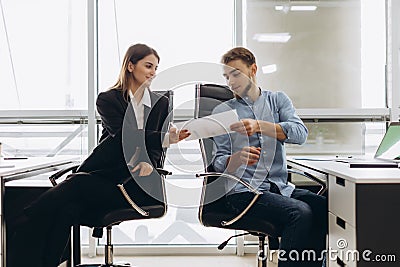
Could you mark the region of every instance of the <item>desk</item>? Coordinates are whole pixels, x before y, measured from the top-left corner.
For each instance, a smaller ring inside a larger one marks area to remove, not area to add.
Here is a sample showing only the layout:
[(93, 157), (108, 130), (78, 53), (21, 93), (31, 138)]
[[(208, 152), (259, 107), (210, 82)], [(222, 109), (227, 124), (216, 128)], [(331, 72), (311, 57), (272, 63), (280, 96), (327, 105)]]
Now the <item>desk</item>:
[[(288, 166), (295, 169), (309, 173), (326, 182), (328, 186), (328, 214), (329, 218), (328, 243), (328, 266), (356, 266), (360, 267), (367, 266), (400, 266), (400, 169), (396, 168), (349, 168), (347, 163), (333, 162), (334, 157), (322, 156), (317, 157), (303, 156), (297, 156), (288, 158)], [(315, 159), (322, 159), (321, 162)]]
[[(1, 184), (0, 199), (0, 246), (0, 267), (6, 267), (5, 250), (5, 233), (6, 231), (4, 225), (4, 201), (5, 183), (11, 181), (18, 180), (61, 169), (69, 166), (78, 162), (79, 158), (75, 157), (64, 157), (38, 157), (26, 159), (8, 160), (0, 159), (0, 166), (4, 166), (0, 168), (0, 179)], [(3, 167), (8, 166), (10, 167)]]

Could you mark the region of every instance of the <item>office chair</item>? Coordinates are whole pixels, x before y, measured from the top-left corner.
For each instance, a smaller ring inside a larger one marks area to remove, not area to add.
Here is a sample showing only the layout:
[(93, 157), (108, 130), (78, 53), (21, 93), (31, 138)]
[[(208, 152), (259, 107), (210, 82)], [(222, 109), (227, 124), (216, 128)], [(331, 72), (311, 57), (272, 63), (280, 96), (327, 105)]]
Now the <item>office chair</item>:
[[(282, 227), (271, 222), (252, 217), (246, 216), (246, 214), (262, 193), (247, 183), (235, 176), (225, 173), (221, 173), (215, 172), (212, 165), (213, 157), (213, 142), (212, 138), (199, 139), (200, 148), (204, 165), (205, 173), (195, 175), (198, 177), (204, 177), (201, 201), (199, 208), (198, 216), (201, 224), (208, 227), (215, 227), (228, 229), (241, 230), (245, 231), (245, 233), (232, 236), (218, 247), (220, 250), (224, 248), (231, 238), (250, 234), (258, 237), (259, 245), (259, 250), (257, 254), (258, 260), (258, 267), (267, 267), (268, 248), (279, 249), (279, 238), (282, 231)], [(214, 84), (196, 84), (195, 111), (194, 118), (199, 118), (210, 115), (215, 107), (221, 103), (233, 98), (234, 96), (231, 90), (226, 86)], [(230, 208), (226, 200), (226, 194), (225, 183), (226, 179), (230, 179), (245, 186), (254, 194), (253, 198), (245, 209), (238, 214)], [(318, 179), (307, 173), (296, 172), (296, 173), (307, 177), (317, 182), (321, 187), (319, 193), (322, 194), (326, 189), (325, 184), (318, 180)], [(266, 246), (265, 240), (268, 236), (268, 246)]]
[[(127, 208), (115, 210), (109, 212), (103, 216), (94, 216), (90, 213), (86, 214), (84, 218), (81, 218), (81, 224), (79, 225), (73, 226), (73, 250), (72, 254), (74, 265), (82, 267), (93, 267), (97, 266), (110, 267), (128, 267), (132, 265), (128, 264), (113, 264), (112, 227), (126, 221), (144, 219), (150, 219), (159, 218), (166, 214), (167, 206), (165, 192), (165, 188), (163, 179), (167, 175), (172, 174), (164, 169), (156, 168), (161, 177), (159, 182), (163, 189), (163, 198), (159, 204), (142, 205), (135, 208)], [(93, 228), (93, 237), (100, 238), (103, 236), (103, 228), (106, 228), (105, 262), (104, 264), (81, 264), (80, 241), (80, 233), (79, 226), (87, 226)], [(54, 174), (49, 178), (53, 185), (57, 185), (56, 180), (69, 172), (75, 172), (79, 166), (74, 166), (58, 172)]]
[[(131, 206), (133, 208), (127, 208), (115, 210), (109, 212), (103, 216), (99, 216), (88, 213), (81, 220), (81, 224), (73, 226), (73, 246), (72, 257), (75, 266), (84, 267), (93, 267), (97, 266), (108, 267), (127, 267), (132, 266), (128, 263), (120, 264), (113, 264), (112, 227), (126, 221), (144, 219), (152, 219), (159, 218), (165, 215), (167, 210), (167, 203), (165, 189), (164, 179), (166, 175), (170, 175), (171, 173), (161, 168), (155, 168), (159, 175), (149, 177), (146, 181), (153, 178), (156, 181), (151, 181), (152, 187), (159, 189), (161, 195), (158, 196), (156, 202), (153, 198), (151, 203), (138, 206), (133, 198), (132, 200), (125, 190), (122, 183), (118, 185), (122, 194)], [(100, 238), (103, 236), (103, 228), (106, 228), (105, 262), (104, 264), (81, 264), (80, 239), (80, 226), (87, 226), (93, 228), (93, 237)], [(53, 186), (57, 185), (57, 179), (70, 172), (75, 173), (79, 166), (72, 166), (72, 167), (62, 170), (49, 177), (50, 180)], [(169, 98), (169, 105), (168, 109), (169, 113), (167, 120), (172, 120), (173, 116), (172, 111), (173, 103), (172, 105), (173, 91), (157, 91)], [(164, 150), (161, 160), (160, 166), (163, 167), (166, 154)], [(127, 181), (132, 179), (130, 176)]]

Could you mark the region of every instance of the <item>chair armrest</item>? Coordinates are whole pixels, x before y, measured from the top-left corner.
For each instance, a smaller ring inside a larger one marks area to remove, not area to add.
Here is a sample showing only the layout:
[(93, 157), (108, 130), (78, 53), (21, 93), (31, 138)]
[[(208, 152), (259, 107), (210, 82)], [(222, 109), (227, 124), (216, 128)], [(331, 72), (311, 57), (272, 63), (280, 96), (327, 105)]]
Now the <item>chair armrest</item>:
[(80, 165), (75, 165), (61, 170), (50, 176), (49, 179), (53, 186), (56, 186), (57, 184), (56, 180), (61, 177), (65, 174), (71, 171), (75, 173), (79, 166)]
[(261, 191), (259, 191), (253, 187), (248, 183), (233, 175), (228, 174), (224, 173), (212, 172), (207, 172), (209, 173), (196, 174), (196, 177), (200, 178), (201, 177), (218, 176), (230, 179), (236, 181), (240, 183), (250, 190), (254, 195), (253, 199), (249, 203), (246, 208), (235, 217), (229, 220), (225, 220), (221, 222), (222, 227), (223, 226), (227, 226), (231, 225), (236, 222), (243, 217), (254, 204), (260, 195), (263, 194)]
[[(131, 206), (134, 210), (135, 210), (140, 214), (145, 217), (149, 216), (149, 212), (144, 210), (138, 205), (135, 202), (129, 195), (124, 186), (124, 183), (121, 183), (117, 185), (117, 186), (122, 194), (126, 200)], [(156, 170), (158, 173), (158, 174), (162, 176), (171, 175), (172, 173), (168, 171), (161, 168), (156, 168)], [(137, 175), (138, 173), (138, 171), (136, 171), (133, 175)]]
[(320, 195), (322, 195), (327, 189), (326, 183), (322, 181), (316, 177), (310, 174), (310, 173), (288, 169), (288, 173), (291, 173), (300, 175), (306, 177), (320, 185), (321, 188), (320, 189), (317, 194)]
[(255, 194), (259, 195), (263, 193), (261, 192), (256, 189), (248, 183), (233, 175), (228, 174), (224, 173), (212, 172), (208, 172), (206, 173), (196, 174), (196, 177), (200, 178), (204, 177), (215, 176), (219, 176), (233, 180), (240, 183), (250, 190), (252, 192)]
[(166, 176), (167, 175), (172, 175), (172, 172), (166, 170), (161, 168), (156, 168), (156, 170), (158, 173), (158, 174)]
[(125, 189), (123, 184), (118, 184), (117, 186), (126, 200), (131, 206), (134, 210), (135, 210), (140, 214), (145, 217), (149, 216), (149, 212), (148, 212), (144, 210), (135, 203), (131, 198)]

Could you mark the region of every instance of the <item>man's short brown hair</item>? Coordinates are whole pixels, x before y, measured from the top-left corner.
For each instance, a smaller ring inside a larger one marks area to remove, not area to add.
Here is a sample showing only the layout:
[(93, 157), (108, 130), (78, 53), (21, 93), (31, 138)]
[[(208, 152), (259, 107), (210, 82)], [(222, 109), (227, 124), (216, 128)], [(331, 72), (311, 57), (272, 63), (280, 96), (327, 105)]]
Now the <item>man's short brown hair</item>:
[(251, 65), (256, 63), (255, 57), (251, 51), (243, 47), (237, 47), (232, 49), (227, 52), (222, 56), (221, 63), (226, 64), (234, 60), (238, 60), (239, 59), (243, 61), (247, 66), (251, 66)]

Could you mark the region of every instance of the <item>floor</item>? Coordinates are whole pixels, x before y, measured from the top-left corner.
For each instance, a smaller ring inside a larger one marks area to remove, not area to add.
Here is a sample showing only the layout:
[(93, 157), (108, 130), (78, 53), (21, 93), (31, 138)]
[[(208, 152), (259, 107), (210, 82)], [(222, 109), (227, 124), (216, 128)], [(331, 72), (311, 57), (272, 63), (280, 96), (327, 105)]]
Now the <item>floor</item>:
[[(153, 267), (161, 263), (163, 267), (173, 267), (188, 266), (193, 267), (216, 266), (243, 267), (256, 267), (257, 265), (256, 254), (250, 254), (243, 256), (228, 255), (208, 256), (137, 256), (115, 256), (114, 263), (120, 263), (127, 262), (131, 263), (132, 267)], [(104, 257), (97, 257), (93, 258), (83, 257), (82, 259), (82, 263), (100, 263), (104, 262)], [(268, 262), (268, 267), (276, 267), (277, 265), (273, 262)]]

